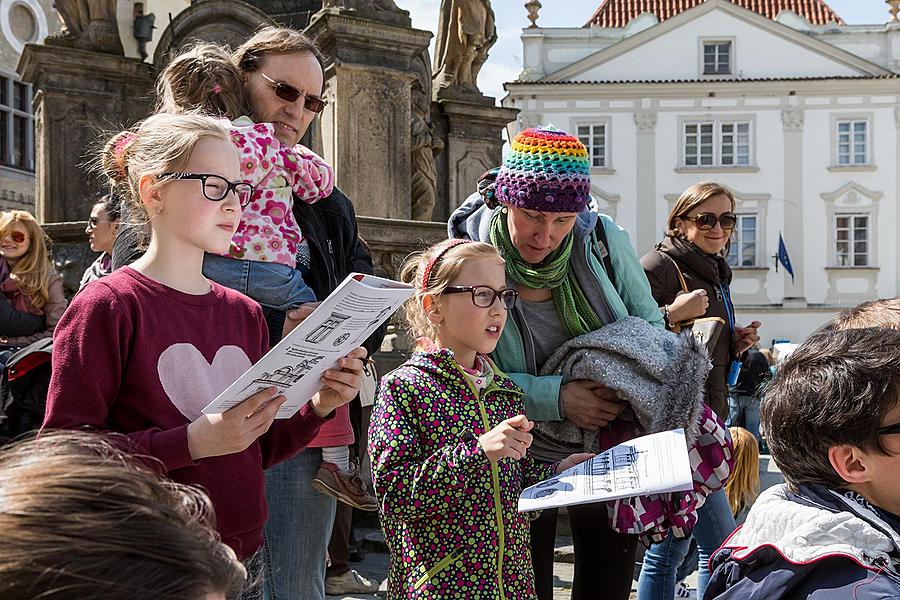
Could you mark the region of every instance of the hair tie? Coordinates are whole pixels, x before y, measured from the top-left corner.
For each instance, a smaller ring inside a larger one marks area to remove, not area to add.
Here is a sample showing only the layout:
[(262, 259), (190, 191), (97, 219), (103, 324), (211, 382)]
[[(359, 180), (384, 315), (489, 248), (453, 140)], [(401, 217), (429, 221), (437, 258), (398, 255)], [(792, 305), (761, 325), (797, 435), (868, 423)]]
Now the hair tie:
[(114, 145), (114, 157), (119, 173), (123, 178), (127, 178), (127, 173), (125, 161), (125, 154), (128, 145), (136, 139), (136, 134), (129, 132), (125, 132), (119, 136)]
[(213, 93), (217, 95), (219, 95), (223, 89), (221, 87), (217, 82), (212, 89)]
[(456, 239), (445, 243), (444, 247), (433, 256), (428, 262), (423, 272), (422, 281), (422, 293), (426, 292), (431, 273), (434, 267), (444, 254), (451, 249), (462, 244), (472, 242), (472, 240), (464, 239)]

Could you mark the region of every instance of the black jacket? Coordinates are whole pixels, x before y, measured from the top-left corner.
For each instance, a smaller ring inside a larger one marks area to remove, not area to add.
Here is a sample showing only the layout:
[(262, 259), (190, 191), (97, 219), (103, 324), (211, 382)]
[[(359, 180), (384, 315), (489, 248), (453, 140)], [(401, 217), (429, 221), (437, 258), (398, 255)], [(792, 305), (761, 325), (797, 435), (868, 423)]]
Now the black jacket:
[[(304, 237), (308, 240), (311, 256), (311, 272), (305, 281), (314, 291), (317, 299), (324, 299), (352, 272), (374, 274), (373, 262), (359, 236), (355, 213), (352, 203), (336, 186), (331, 195), (312, 204), (294, 202), (293, 213)], [(385, 331), (386, 325), (378, 330), (363, 344), (370, 356), (379, 349)]]

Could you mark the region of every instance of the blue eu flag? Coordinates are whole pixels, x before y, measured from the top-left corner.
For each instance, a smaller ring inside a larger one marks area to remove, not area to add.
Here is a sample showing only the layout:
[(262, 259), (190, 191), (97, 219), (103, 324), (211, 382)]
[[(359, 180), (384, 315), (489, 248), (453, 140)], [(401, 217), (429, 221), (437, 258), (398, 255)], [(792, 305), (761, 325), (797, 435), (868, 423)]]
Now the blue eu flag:
[(783, 265), (785, 269), (791, 276), (793, 284), (794, 278), (794, 274), (790, 259), (781, 233), (779, 233), (779, 243), (777, 255), (777, 261)]

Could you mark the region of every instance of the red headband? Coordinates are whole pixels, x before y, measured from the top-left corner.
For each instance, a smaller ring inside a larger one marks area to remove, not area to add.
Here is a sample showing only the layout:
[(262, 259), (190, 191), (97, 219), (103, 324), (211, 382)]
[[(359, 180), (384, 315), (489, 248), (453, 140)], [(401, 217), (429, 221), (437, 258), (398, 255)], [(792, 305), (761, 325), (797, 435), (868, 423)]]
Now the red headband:
[(472, 242), (472, 240), (464, 239), (455, 239), (445, 243), (444, 247), (435, 254), (427, 263), (423, 272), (422, 281), (422, 291), (423, 293), (427, 291), (427, 287), (431, 273), (435, 265), (447, 251), (462, 244)]

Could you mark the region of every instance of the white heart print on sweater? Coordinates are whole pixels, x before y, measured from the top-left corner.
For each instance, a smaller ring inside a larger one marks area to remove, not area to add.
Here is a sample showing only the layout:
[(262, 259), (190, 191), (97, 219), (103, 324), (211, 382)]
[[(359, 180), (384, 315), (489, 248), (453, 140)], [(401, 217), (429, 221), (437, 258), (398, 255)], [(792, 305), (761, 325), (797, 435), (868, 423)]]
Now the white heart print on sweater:
[(161, 353), (158, 362), (158, 374), (163, 389), (173, 404), (188, 420), (193, 421), (202, 414), (202, 409), (207, 405), (252, 366), (252, 362), (241, 348), (233, 345), (222, 346), (217, 352), (211, 364), (205, 359), (203, 355), (194, 345), (187, 343), (176, 343)]

